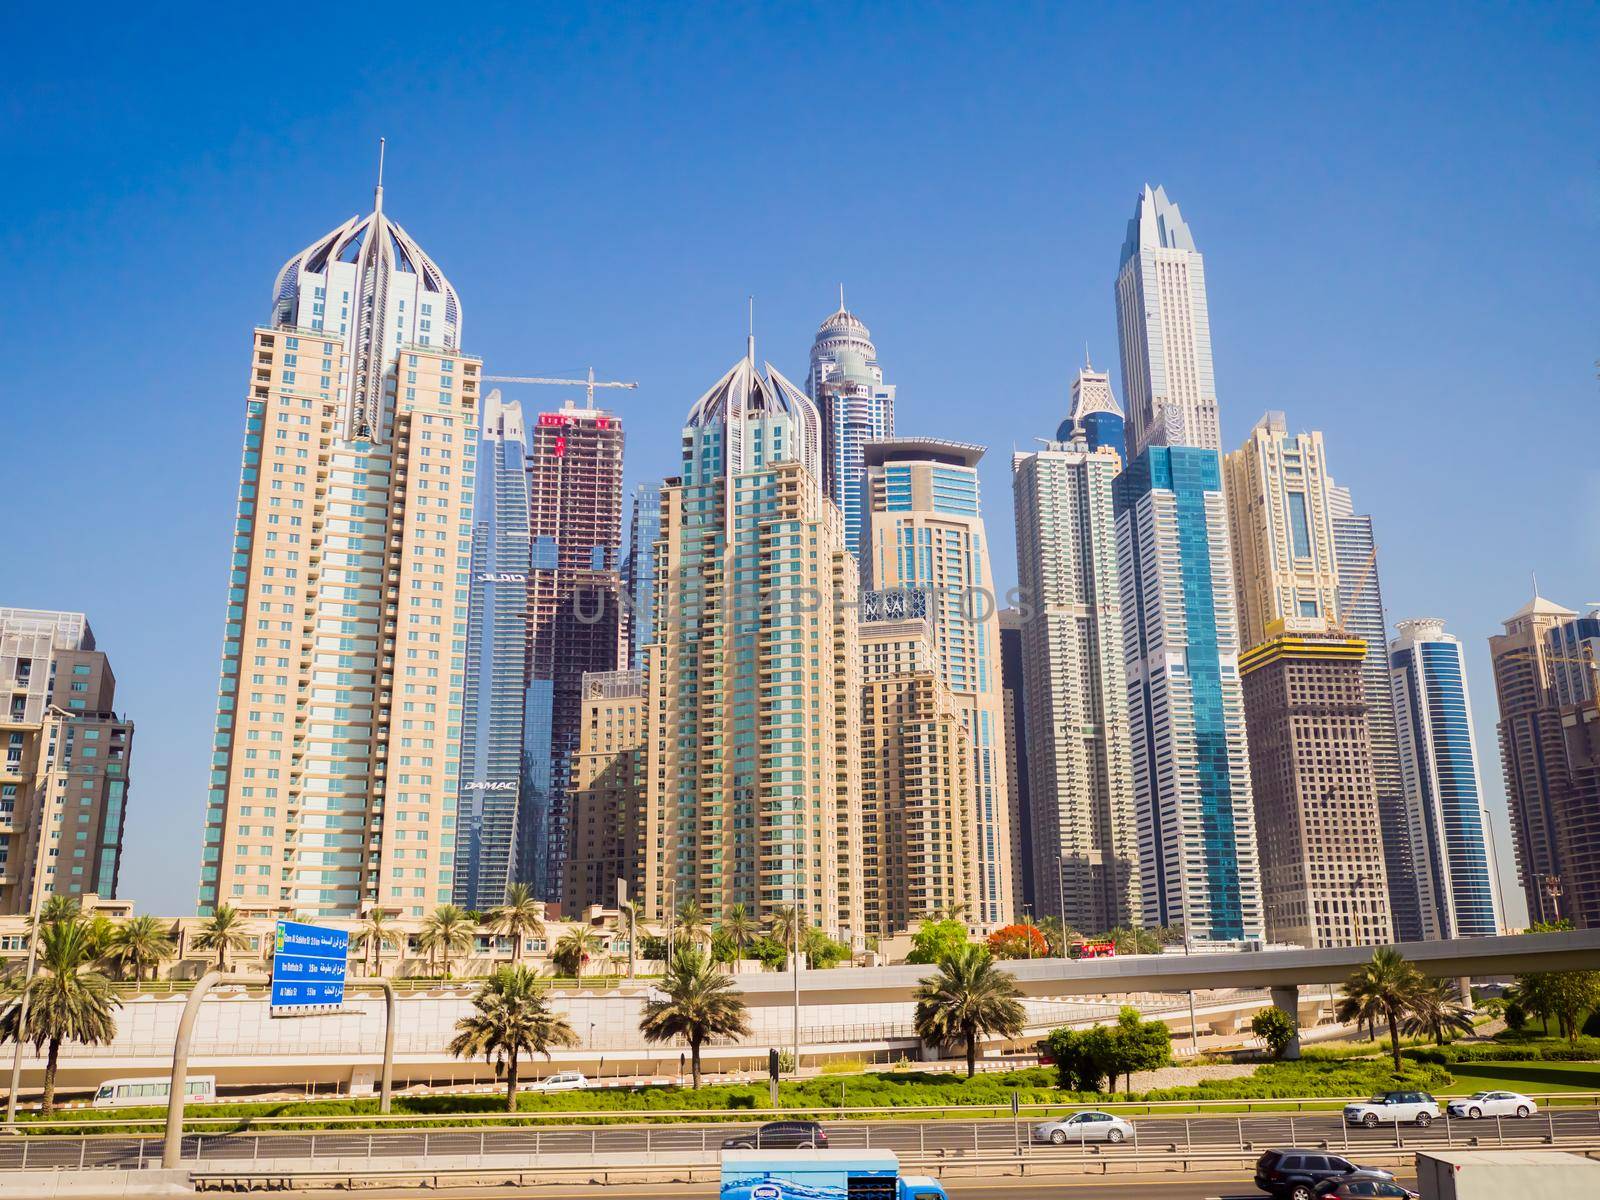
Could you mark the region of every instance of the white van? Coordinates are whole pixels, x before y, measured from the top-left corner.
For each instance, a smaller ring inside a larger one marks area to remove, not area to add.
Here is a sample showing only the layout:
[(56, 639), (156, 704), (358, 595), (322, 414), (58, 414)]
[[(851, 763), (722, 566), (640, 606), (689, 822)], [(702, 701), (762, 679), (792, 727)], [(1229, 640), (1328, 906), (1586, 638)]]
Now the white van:
[[(146, 1077), (142, 1078), (124, 1078), (107, 1080), (100, 1085), (93, 1100), (93, 1107), (110, 1107), (166, 1104), (170, 1095), (170, 1079), (166, 1077)], [(215, 1076), (188, 1076), (185, 1087), (186, 1103), (213, 1102), (217, 1099)]]

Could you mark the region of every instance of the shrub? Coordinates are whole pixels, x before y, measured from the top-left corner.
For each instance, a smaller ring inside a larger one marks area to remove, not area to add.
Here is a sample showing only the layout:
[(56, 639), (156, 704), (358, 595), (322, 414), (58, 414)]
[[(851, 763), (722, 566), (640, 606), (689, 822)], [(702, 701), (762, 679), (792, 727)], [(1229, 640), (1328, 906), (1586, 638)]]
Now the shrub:
[(1528, 1017), (1526, 1011), (1520, 1003), (1513, 1001), (1506, 1004), (1504, 1010), (1504, 1016), (1508, 1027), (1511, 1031), (1520, 1032), (1526, 1027)]
[(1549, 1040), (1537, 1041), (1496, 1040), (1489, 1043), (1458, 1043), (1441, 1047), (1409, 1048), (1402, 1053), (1410, 1060), (1447, 1066), (1458, 1063), (1556, 1061), (1600, 1061), (1600, 1038), (1580, 1037), (1574, 1042)]
[(1251, 1031), (1256, 1037), (1260, 1038), (1273, 1058), (1281, 1059), (1299, 1029), (1296, 1020), (1281, 1009), (1270, 1007), (1257, 1012), (1251, 1020)]

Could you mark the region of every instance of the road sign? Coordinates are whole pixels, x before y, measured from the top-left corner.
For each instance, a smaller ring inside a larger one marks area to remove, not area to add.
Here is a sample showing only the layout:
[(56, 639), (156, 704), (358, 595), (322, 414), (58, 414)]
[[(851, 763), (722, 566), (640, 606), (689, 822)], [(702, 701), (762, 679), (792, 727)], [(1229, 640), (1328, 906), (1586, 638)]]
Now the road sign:
[(275, 932), (269, 1012), (273, 1016), (292, 1016), (337, 1011), (343, 1003), (348, 950), (348, 932), (282, 920), (278, 920)]

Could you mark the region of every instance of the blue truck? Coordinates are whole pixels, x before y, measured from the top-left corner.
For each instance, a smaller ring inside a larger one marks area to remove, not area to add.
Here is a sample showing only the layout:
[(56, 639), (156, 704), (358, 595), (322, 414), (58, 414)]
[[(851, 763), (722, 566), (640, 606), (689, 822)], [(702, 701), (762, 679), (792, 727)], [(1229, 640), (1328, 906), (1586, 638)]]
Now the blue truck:
[(928, 1176), (902, 1176), (897, 1156), (889, 1151), (807, 1149), (799, 1150), (726, 1150), (722, 1155), (720, 1200), (950, 1200), (940, 1182)]

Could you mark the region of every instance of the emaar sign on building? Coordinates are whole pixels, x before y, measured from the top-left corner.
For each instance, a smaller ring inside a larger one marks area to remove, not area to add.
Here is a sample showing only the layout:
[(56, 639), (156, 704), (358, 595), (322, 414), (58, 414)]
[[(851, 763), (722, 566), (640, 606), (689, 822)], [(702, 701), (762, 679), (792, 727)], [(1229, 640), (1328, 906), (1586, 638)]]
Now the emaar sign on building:
[(348, 951), (349, 932), (280, 920), (275, 929), (269, 1011), (274, 1016), (294, 1016), (338, 1010), (343, 1004)]

